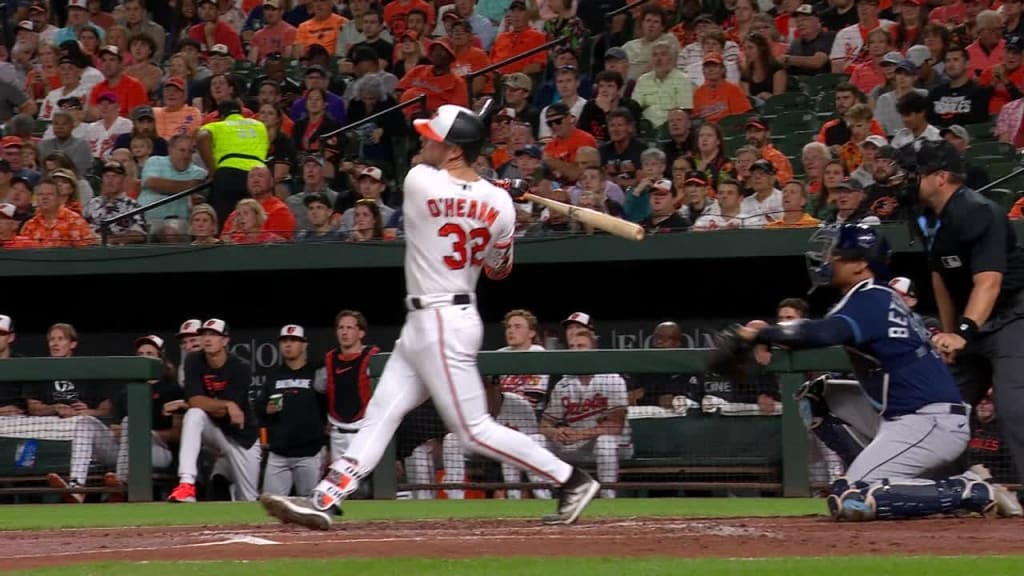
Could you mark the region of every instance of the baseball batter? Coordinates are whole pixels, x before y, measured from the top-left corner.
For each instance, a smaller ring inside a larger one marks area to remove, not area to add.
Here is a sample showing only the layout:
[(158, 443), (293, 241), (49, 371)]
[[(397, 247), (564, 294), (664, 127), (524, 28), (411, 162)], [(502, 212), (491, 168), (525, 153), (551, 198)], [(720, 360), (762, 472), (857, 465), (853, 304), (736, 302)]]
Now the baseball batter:
[[(537, 436), (538, 430), (536, 416), (532, 404), (521, 395), (511, 392), (499, 392), (500, 407), (496, 420), (499, 424), (533, 437)], [(468, 455), (467, 451), (454, 433), (448, 433), (443, 440), (443, 457), (445, 473), (444, 479), (445, 483), (462, 483), (465, 479), (465, 462)], [(523, 470), (509, 463), (501, 462), (502, 476), (505, 482), (511, 484), (520, 483)], [(446, 490), (448, 499), (463, 499), (465, 491), (454, 489)], [(535, 489), (534, 496), (540, 499), (550, 499), (550, 491), (546, 489)], [(517, 489), (511, 489), (506, 492), (507, 499), (521, 499), (521, 492)]]
[(411, 168), (404, 181), (403, 209), (406, 238), (405, 268), (407, 319), (366, 411), (364, 421), (345, 455), (334, 462), (310, 499), (260, 496), (267, 512), (281, 520), (316, 529), (328, 529), (332, 522), (331, 510), (357, 489), (359, 481), (373, 471), (404, 416), (430, 396), (451, 432), (471, 451), (518, 466), (561, 487), (557, 513), (544, 518), (545, 523), (572, 524), (600, 489), (600, 484), (583, 471), (564, 462), (520, 432), (499, 425), (488, 412), (476, 360), (482, 341), (482, 322), (475, 305), (475, 288), (482, 270), (492, 279), (503, 279), (512, 269), (516, 211), (509, 194), (483, 179), (470, 167), (481, 152), (487, 130), (476, 113), (455, 105), (443, 105), (431, 119), (413, 122), (422, 139), (424, 164)]
[(790, 348), (813, 348), (843, 345), (864, 392), (877, 404), (882, 418), (876, 437), (853, 459), (844, 476), (834, 482), (827, 504), (834, 519), (862, 520), (907, 518), (959, 511), (1011, 515), (1020, 505), (1006, 490), (988, 483), (972, 469), (956, 476), (946, 476), (966, 448), (969, 439), (968, 418), (969, 407), (963, 403), (950, 371), (931, 342), (931, 336), (919, 318), (914, 316), (900, 295), (884, 284), (875, 284), (876, 277), (885, 275), (891, 251), (886, 241), (871, 226), (850, 224), (820, 230), (811, 240), (826, 240), (823, 252), (809, 255), (814, 286), (832, 285), (844, 295), (824, 319), (773, 326), (750, 325), (735, 329), (735, 335), (748, 343), (784, 346)]

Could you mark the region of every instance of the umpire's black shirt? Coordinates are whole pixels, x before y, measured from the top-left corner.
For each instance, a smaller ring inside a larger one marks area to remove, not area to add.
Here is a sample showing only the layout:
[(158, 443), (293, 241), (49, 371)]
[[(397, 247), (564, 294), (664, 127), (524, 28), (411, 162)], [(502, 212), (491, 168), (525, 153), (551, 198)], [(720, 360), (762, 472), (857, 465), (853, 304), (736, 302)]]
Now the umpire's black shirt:
[(1011, 305), (1024, 286), (1024, 252), (1018, 244), (1015, 232), (1003, 210), (977, 192), (962, 186), (947, 202), (938, 218), (938, 222), (930, 222), (921, 216), (918, 223), (928, 242), (929, 268), (940, 275), (959, 315), (965, 310), (974, 285), (973, 276), (981, 272), (991, 271), (1003, 273), (1002, 286), (993, 311), (993, 315), (1005, 305)]
[(244, 413), (246, 419), (242, 428), (232, 424), (228, 415), (218, 418), (210, 417), (227, 437), (246, 449), (250, 448), (258, 438), (258, 422), (249, 400), (249, 393), (252, 371), (249, 363), (235, 354), (228, 352), (225, 364), (219, 368), (210, 367), (204, 351), (190, 352), (184, 359), (185, 379), (184, 391), (186, 399), (196, 396), (204, 396), (215, 399), (234, 402)]

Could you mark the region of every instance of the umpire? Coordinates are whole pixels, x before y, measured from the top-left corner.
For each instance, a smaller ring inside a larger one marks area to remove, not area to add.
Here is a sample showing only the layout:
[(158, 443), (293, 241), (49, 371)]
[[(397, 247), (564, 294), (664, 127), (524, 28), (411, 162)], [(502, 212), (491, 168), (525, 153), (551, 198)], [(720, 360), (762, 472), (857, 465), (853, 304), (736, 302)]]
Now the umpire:
[(1016, 465), (1019, 479), (1024, 480), (1024, 254), (1005, 211), (979, 193), (964, 185), (964, 168), (960, 154), (947, 141), (924, 143), (916, 156), (917, 170), (920, 176), (919, 199), (923, 214), (918, 220), (915, 231), (920, 233), (926, 250), (942, 331), (933, 337), (933, 343), (953, 369), (964, 400), (974, 406), (992, 388), (1001, 431)]

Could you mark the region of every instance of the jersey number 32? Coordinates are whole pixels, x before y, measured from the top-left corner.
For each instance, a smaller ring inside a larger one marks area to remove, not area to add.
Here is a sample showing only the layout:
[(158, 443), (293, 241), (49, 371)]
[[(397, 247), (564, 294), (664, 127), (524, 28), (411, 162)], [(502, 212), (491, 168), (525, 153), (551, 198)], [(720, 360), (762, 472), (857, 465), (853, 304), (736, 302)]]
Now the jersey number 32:
[(461, 225), (450, 222), (441, 226), (438, 230), (438, 237), (454, 237), (452, 244), (452, 252), (443, 258), (444, 263), (449, 269), (458, 270), (465, 268), (468, 264), (474, 266), (479, 266), (483, 264), (483, 252), (491, 240), (491, 234), (489, 229), (485, 227), (478, 227), (467, 230)]

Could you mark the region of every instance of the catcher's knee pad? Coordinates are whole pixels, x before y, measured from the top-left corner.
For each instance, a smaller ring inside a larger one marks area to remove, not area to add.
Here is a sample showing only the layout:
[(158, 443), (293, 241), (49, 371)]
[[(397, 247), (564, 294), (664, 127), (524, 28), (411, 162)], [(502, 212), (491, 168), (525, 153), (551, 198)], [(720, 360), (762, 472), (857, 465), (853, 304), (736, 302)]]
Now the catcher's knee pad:
[(864, 443), (853, 430), (851, 426), (837, 417), (829, 413), (818, 419), (811, 429), (815, 436), (820, 440), (842, 460), (844, 468), (848, 468), (865, 447)]
[(882, 480), (871, 487), (867, 494), (874, 501), (879, 519), (895, 519), (920, 517), (938, 514), (947, 514), (963, 510), (987, 515), (995, 506), (991, 486), (985, 482), (962, 478), (950, 478), (936, 481), (921, 479)]

